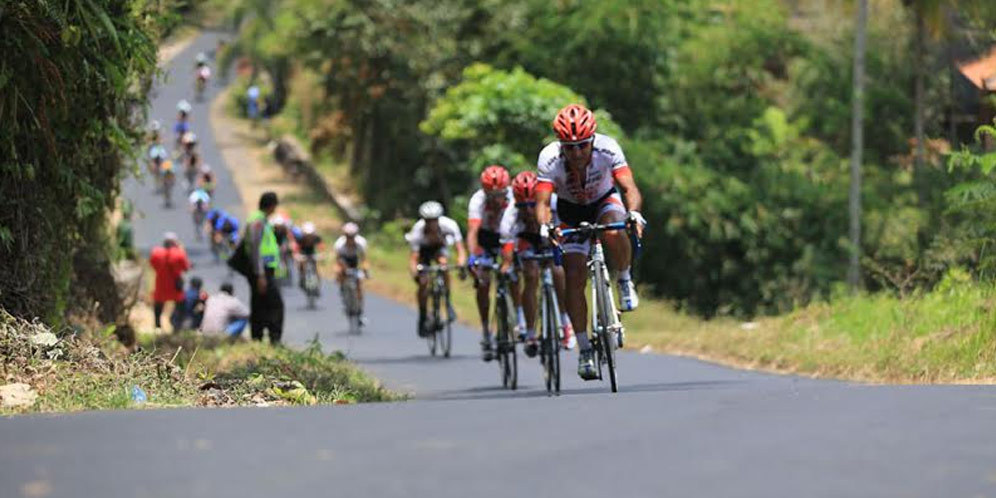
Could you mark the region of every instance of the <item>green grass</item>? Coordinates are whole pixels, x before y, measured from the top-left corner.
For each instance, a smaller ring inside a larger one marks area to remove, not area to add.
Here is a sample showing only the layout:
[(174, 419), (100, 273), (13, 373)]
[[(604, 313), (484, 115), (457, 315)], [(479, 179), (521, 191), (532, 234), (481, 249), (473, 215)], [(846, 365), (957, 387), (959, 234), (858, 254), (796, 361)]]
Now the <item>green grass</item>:
[[(108, 333), (62, 331), (58, 342), (44, 346), (32, 343), (31, 337), (52, 333), (45, 326), (22, 321), (0, 311), (0, 378), (6, 383), (26, 383), (38, 396), (30, 406), (0, 408), (1, 415), (38, 412), (65, 412), (89, 410), (166, 407), (325, 404), (388, 401), (402, 398), (380, 386), (378, 382), (347, 361), (341, 353), (325, 354), (316, 342), (302, 350), (272, 347), (259, 343), (233, 342), (217, 337), (207, 337), (192, 333), (140, 336), (140, 351), (129, 353)], [(138, 386), (146, 393), (148, 401), (139, 405), (131, 400), (132, 386)]]

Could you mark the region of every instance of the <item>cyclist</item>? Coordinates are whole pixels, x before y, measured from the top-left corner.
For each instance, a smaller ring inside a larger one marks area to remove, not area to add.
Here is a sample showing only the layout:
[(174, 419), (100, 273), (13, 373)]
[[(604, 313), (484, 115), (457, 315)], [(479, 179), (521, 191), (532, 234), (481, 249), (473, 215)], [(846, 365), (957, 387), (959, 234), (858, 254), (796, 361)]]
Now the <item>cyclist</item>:
[[(222, 248), (225, 244), (229, 249), (234, 248), (238, 241), (239, 233), (239, 223), (238, 219), (226, 212), (219, 209), (214, 216), (214, 220), (211, 225), (212, 243), (212, 248), (216, 261), (220, 261), (222, 254)], [(207, 218), (211, 221), (212, 215), (209, 211)], [(223, 251), (227, 254), (228, 251)]]
[[(539, 235), (540, 225), (536, 216), (536, 188), (538, 184), (536, 172), (524, 170), (513, 179), (512, 186), (515, 203), (513, 208), (506, 211), (501, 223), (501, 237), (504, 243), (502, 250), (502, 271), (509, 271), (515, 259), (514, 254), (531, 255), (544, 249)], [(526, 327), (526, 336), (525, 353), (530, 357), (534, 357), (539, 347), (534, 328), (537, 311), (537, 295), (540, 274), (539, 261), (522, 261), (523, 285), (520, 301), (524, 310)], [(566, 349), (573, 349), (576, 341), (564, 301), (565, 290), (564, 271), (560, 265), (552, 268), (563, 330), (563, 344)], [(552, 194), (551, 199), (552, 223), (559, 224), (556, 208), (556, 195)]]
[(158, 143), (151, 145), (148, 151), (148, 169), (150, 174), (154, 178), (156, 190), (158, 191), (162, 189), (162, 178), (161, 171), (163, 162), (167, 160), (168, 156), (168, 153), (165, 147)]
[(293, 258), (293, 253), (294, 239), (291, 220), (285, 215), (281, 213), (277, 213), (270, 217), (270, 221), (280, 250), (280, 263), (277, 268), (274, 277), (284, 285), (288, 285), (292, 280), (291, 269)]
[(211, 75), (210, 67), (207, 64), (207, 56), (203, 53), (198, 53), (196, 61), (196, 81), (195, 86), (198, 99), (202, 99), (203, 92)]
[(195, 228), (197, 241), (202, 239), (202, 231), (201, 229), (207, 213), (210, 208), (211, 200), (211, 196), (204, 190), (199, 188), (191, 192), (188, 198)]
[(300, 287), (304, 290), (305, 284), (305, 264), (307, 258), (313, 258), (320, 252), (323, 242), (321, 237), (317, 232), (314, 223), (308, 221), (302, 224), (300, 235), (295, 237), (296, 243), (296, 253), (302, 257), (298, 258), (299, 280)]
[[(420, 219), (405, 236), (411, 248), (409, 267), (410, 273), (418, 286), (417, 297), (419, 309), (418, 333), (421, 338), (427, 336), (430, 329), (426, 312), (429, 289), (429, 275), (419, 271), (419, 267), (437, 263), (443, 265), (447, 264), (449, 246), (455, 246), (457, 253), (457, 264), (461, 267), (465, 265), (467, 258), (460, 228), (456, 221), (444, 215), (444, 207), (436, 201), (426, 201), (419, 208)], [(455, 315), (447, 293), (447, 306), (450, 318), (455, 318)], [(446, 279), (447, 290), (452, 287), (448, 273)]]
[(164, 204), (167, 208), (172, 207), (172, 189), (176, 180), (176, 175), (172, 161), (164, 160), (160, 164), (160, 180), (164, 196)]
[[(558, 139), (541, 150), (538, 160), (538, 185), (536, 189), (537, 219), (541, 224), (540, 233), (543, 238), (550, 236), (552, 219), (551, 200), (553, 192), (558, 195), (558, 213), (565, 226), (576, 226), (583, 222), (606, 223), (631, 220), (639, 237), (646, 222), (640, 213), (642, 199), (622, 150), (616, 141), (610, 137), (596, 133), (597, 123), (593, 113), (582, 105), (572, 104), (560, 109), (552, 124)], [(578, 371), (580, 377), (586, 380), (598, 378), (588, 334), (586, 291), (588, 242), (567, 239), (563, 243), (566, 280), (566, 302), (568, 312), (575, 327), (580, 352)], [(630, 272), (631, 260), (630, 242), (626, 234), (616, 231), (602, 234), (601, 239), (606, 249), (608, 265), (615, 272), (619, 289), (620, 311), (636, 310), (639, 302)]]
[[(493, 348), (489, 325), (491, 270), (486, 266), (477, 266), (476, 263), (487, 263), (496, 259), (501, 251), (500, 226), (503, 215), (514, 203), (511, 190), (509, 173), (503, 166), (492, 165), (485, 168), (480, 176), (481, 188), (474, 193), (469, 201), (468, 218), (467, 245), (470, 255), (468, 263), (475, 284), (478, 309), (482, 327), (481, 353), (485, 361), (491, 361)], [(524, 331), (525, 320), (521, 309), (517, 305), (520, 332)]]
[(206, 191), (209, 195), (214, 196), (216, 184), (215, 179), (210, 167), (205, 164), (200, 169), (200, 175), (198, 179), (198, 187)]
[(177, 105), (178, 114), (176, 123), (174, 124), (173, 131), (175, 138), (175, 149), (182, 149), (182, 137), (190, 131), (189, 115), (192, 108), (190, 104), (185, 99), (179, 101)]
[[(342, 235), (335, 241), (333, 249), (336, 259), (336, 281), (342, 285), (347, 269), (361, 269), (365, 277), (369, 277), (369, 263), (366, 256), (367, 242), (365, 238), (359, 234), (359, 226), (355, 223), (349, 222), (342, 226)], [(360, 304), (360, 309), (363, 310), (363, 298), (362, 279), (357, 279), (357, 297)], [(361, 324), (366, 324), (366, 318), (361, 316), (360, 320)]]

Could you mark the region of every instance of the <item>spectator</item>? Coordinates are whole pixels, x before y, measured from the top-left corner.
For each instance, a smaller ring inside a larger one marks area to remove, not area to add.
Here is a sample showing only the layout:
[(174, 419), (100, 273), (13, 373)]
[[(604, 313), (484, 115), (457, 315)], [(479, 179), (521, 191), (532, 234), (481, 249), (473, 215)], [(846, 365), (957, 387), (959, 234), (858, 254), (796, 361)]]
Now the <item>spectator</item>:
[(207, 297), (207, 293), (202, 290), (203, 282), (199, 277), (193, 277), (190, 281), (190, 285), (184, 295), (184, 316), (182, 322), (182, 326), (186, 327), (187, 319), (190, 323), (190, 329), (196, 330), (200, 328), (205, 310), (205, 304)]
[(280, 249), (273, 227), (267, 219), (277, 209), (278, 199), (275, 192), (265, 192), (260, 198), (257, 210), (252, 213), (247, 220), (245, 236), (245, 247), (250, 262), (247, 278), (251, 289), (250, 314), (251, 335), (253, 340), (263, 340), (264, 330), (269, 334), (270, 344), (280, 344), (284, 314), (284, 306), (279, 287), (275, 281), (275, 274), (280, 263)]
[(165, 303), (170, 301), (174, 302), (174, 308), (170, 320), (174, 332), (180, 331), (184, 314), (184, 308), (182, 304), (184, 299), (183, 284), (183, 275), (191, 266), (186, 254), (175, 233), (167, 232), (164, 236), (164, 241), (162, 246), (154, 248), (151, 252), (149, 261), (156, 274), (153, 296), (154, 308), (154, 320), (156, 329), (161, 330), (161, 316)]
[(231, 283), (223, 283), (220, 292), (210, 296), (207, 300), (200, 328), (201, 332), (215, 334), (225, 333), (232, 338), (240, 337), (247, 324), (250, 312), (246, 306), (233, 295), (233, 287)]

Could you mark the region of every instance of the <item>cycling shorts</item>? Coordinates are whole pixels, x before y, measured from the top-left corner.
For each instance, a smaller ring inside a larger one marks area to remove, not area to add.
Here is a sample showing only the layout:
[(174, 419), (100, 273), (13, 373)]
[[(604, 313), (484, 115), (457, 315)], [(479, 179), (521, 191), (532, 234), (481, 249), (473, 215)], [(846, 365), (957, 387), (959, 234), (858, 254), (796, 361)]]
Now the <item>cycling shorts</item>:
[(478, 230), (477, 238), (478, 250), (476, 256), (487, 254), (493, 257), (500, 254), (502, 245), (500, 239), (499, 233), (494, 231), (488, 230), (482, 228)]
[(419, 253), (418, 260), (419, 264), (426, 266), (437, 262), (440, 257), (444, 257), (448, 255), (448, 252), (445, 245), (423, 245), (418, 248)]
[[(616, 213), (626, 216), (626, 210), (618, 190), (614, 188), (594, 202), (584, 205), (574, 204), (559, 197), (558, 202), (558, 213), (562, 222), (562, 227), (576, 227), (583, 222), (595, 224), (604, 216), (609, 213)], [(571, 236), (563, 238), (562, 245), (564, 253), (588, 254), (590, 244), (587, 239), (583, 240)]]

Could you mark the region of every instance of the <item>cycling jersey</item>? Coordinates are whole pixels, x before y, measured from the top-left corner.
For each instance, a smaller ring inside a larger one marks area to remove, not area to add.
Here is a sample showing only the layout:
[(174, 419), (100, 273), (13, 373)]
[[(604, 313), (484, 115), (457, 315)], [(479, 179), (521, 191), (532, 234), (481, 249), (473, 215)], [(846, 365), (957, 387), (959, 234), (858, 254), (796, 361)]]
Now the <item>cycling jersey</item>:
[(506, 189), (506, 196), (495, 199), (498, 202), (488, 202), (488, 194), (482, 189), (478, 189), (472, 196), (469, 202), (468, 217), (468, 225), (479, 224), (482, 229), (497, 233), (500, 229), (501, 220), (505, 212), (514, 205), (514, 198), (511, 189)]
[(440, 235), (434, 237), (425, 233), (425, 227), (426, 223), (424, 219), (419, 220), (405, 236), (405, 238), (409, 243), (412, 250), (417, 250), (422, 247), (428, 247), (435, 246), (439, 248), (447, 247), (462, 241), (462, 234), (459, 226), (456, 221), (448, 217), (443, 216), (438, 219), (440, 231)]
[(185, 121), (179, 121), (174, 125), (173, 130), (174, 134), (180, 137), (186, 133), (190, 131), (190, 126), (189, 122)]
[(205, 80), (209, 79), (211, 75), (211, 71), (209, 67), (207, 66), (202, 66), (198, 71), (198, 77)]
[(188, 201), (191, 205), (195, 205), (206, 206), (210, 203), (210, 195), (203, 190), (197, 189), (192, 192), (189, 196)]
[(233, 242), (237, 240), (239, 229), (239, 221), (234, 217), (225, 213), (224, 213), (215, 220), (214, 229), (217, 232), (228, 235)]
[(158, 159), (164, 159), (168, 157), (168, 154), (165, 147), (162, 145), (157, 143), (150, 146), (148, 150), (148, 155), (149, 159), (153, 160)]
[(333, 251), (337, 258), (349, 267), (354, 268), (358, 267), (359, 263), (364, 260), (366, 256), (367, 242), (365, 238), (359, 235), (354, 236), (355, 244), (351, 248), (347, 242), (347, 237), (343, 235), (338, 238), (334, 244)]
[[(518, 208), (513, 206), (503, 216), (500, 229), (501, 241), (506, 250), (516, 249), (521, 252), (531, 247), (535, 249), (539, 241), (539, 224), (535, 217), (527, 218), (529, 216), (525, 208)], [(560, 225), (560, 219), (558, 213), (558, 199), (556, 194), (552, 194), (550, 201), (552, 220), (552, 224)]]
[(318, 246), (322, 241), (321, 237), (316, 233), (309, 234), (303, 234), (297, 237), (296, 238), (298, 244), (298, 248), (301, 254), (308, 256), (311, 256), (315, 254)]
[(588, 205), (605, 197), (614, 187), (615, 178), (631, 173), (625, 157), (618, 143), (610, 137), (595, 133), (591, 161), (581, 176), (568, 170), (565, 158), (561, 152), (559, 142), (552, 142), (541, 151), (538, 161), (538, 181), (537, 190), (557, 193), (562, 201), (580, 205)]

